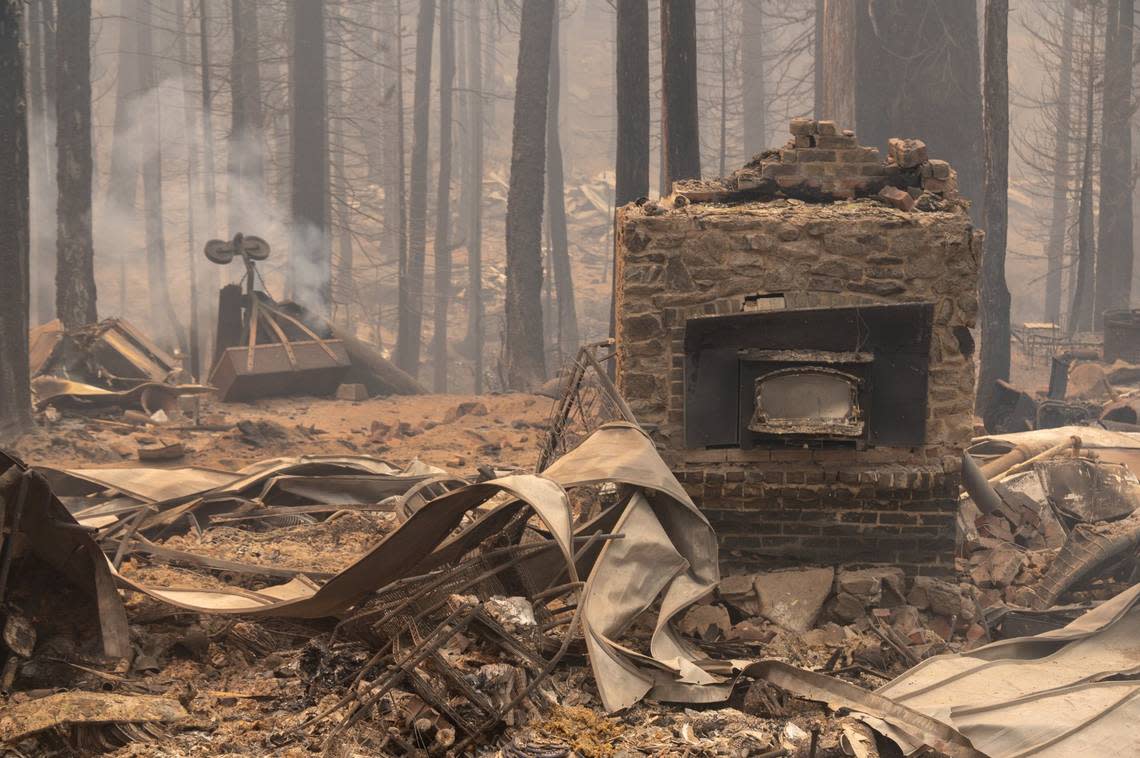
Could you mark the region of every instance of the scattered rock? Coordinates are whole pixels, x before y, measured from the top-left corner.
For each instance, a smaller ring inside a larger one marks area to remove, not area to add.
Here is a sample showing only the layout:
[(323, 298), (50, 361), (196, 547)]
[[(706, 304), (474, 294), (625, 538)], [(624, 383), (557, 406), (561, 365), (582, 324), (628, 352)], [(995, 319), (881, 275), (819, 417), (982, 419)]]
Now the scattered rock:
[(710, 640), (724, 639), (732, 626), (731, 620), (727, 610), (723, 605), (717, 604), (693, 605), (682, 617), (678, 625), (679, 632), (687, 636)]
[(359, 402), (369, 399), (369, 394), (365, 384), (352, 383), (350, 384), (343, 384), (339, 385), (335, 395), (338, 400)]
[(850, 623), (866, 616), (866, 607), (854, 596), (849, 593), (843, 592), (839, 592), (832, 602), (830, 610), (833, 616), (841, 621)]
[(864, 607), (877, 607), (890, 608), (903, 604), (905, 597), (905, 574), (901, 569), (893, 567), (878, 567), (858, 570), (841, 570), (837, 576), (837, 592), (852, 594)]
[(748, 619), (732, 626), (727, 635), (727, 639), (751, 642), (769, 642), (777, 632), (758, 619)]
[(915, 168), (928, 161), (927, 146), (922, 140), (910, 139), (891, 138), (888, 142), (888, 157), (901, 168)]
[(887, 186), (882, 188), (878, 194), (878, 198), (894, 208), (908, 212), (913, 210), (915, 206), (915, 199), (907, 192), (891, 186)]
[(723, 577), (718, 588), (719, 597), (726, 603), (748, 617), (760, 615), (760, 605), (754, 585), (755, 575), (751, 574), (738, 574)]
[(812, 628), (831, 590), (834, 579), (834, 570), (828, 567), (762, 573), (755, 575), (753, 585), (760, 605), (760, 614), (774, 623), (794, 631), (805, 632)]
[(159, 441), (159, 443), (151, 446), (140, 446), (138, 449), (138, 459), (141, 461), (167, 461), (181, 459), (185, 454), (185, 447), (179, 442), (167, 442)]
[(477, 401), (466, 401), (447, 411), (442, 422), (446, 424), (452, 423), (464, 416), (470, 415), (475, 416), (482, 416), (487, 415), (489, 411), (484, 403)]

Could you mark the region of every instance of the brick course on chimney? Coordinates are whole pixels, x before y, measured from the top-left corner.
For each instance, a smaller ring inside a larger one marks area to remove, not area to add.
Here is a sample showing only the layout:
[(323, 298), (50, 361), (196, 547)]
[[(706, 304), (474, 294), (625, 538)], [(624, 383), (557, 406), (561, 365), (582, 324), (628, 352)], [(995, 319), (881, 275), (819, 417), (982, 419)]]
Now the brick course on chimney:
[[(926, 146), (916, 140), (892, 140), (887, 161), (832, 123), (796, 120), (791, 123), (792, 139), (784, 149), (765, 152), (731, 177), (719, 180), (678, 182), (671, 197), (617, 210), (617, 385), (642, 423), (651, 426), (665, 457), (721, 536), (723, 568), (734, 571), (795, 562), (903, 565), (911, 573), (952, 573), (961, 454), (972, 434), (974, 371), (972, 330), (977, 318), (977, 274), (982, 245), (956, 189), (956, 175), (946, 162), (928, 159)], [(742, 312), (747, 296), (781, 294), (788, 309), (915, 303), (933, 304), (924, 444), (911, 447), (814, 445), (810, 440), (745, 449), (736, 447), (690, 448), (685, 445), (685, 329), (690, 320)]]

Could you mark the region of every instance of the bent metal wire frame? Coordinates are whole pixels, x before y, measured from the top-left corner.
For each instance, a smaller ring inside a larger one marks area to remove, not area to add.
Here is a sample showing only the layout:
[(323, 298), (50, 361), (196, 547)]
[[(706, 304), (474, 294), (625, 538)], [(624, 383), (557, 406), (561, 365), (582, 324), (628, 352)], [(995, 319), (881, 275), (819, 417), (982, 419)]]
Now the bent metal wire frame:
[(602, 364), (616, 357), (614, 340), (609, 340), (583, 345), (567, 368), (561, 372), (565, 378), (560, 396), (551, 413), (547, 436), (541, 445), (536, 471), (541, 473), (555, 460), (586, 438), (596, 429), (606, 423), (619, 420), (638, 425), (636, 417), (616, 388)]

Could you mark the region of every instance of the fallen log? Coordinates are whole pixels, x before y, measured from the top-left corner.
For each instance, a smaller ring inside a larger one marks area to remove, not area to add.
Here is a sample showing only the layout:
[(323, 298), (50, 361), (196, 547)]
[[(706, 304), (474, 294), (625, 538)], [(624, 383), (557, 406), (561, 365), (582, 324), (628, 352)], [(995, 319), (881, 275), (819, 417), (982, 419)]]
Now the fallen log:
[(365, 384), (371, 395), (407, 395), (428, 394), (428, 390), (416, 379), (385, 358), (377, 348), (353, 336), (334, 325), (329, 325), (334, 338), (342, 341), (352, 365), (344, 382), (349, 383), (355, 382)]

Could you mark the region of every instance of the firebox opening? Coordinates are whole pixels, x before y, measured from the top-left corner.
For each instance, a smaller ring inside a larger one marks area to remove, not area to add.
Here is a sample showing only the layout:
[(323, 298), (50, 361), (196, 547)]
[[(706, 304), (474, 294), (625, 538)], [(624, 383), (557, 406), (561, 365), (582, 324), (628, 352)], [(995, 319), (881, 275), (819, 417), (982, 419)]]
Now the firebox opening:
[(933, 307), (931, 303), (762, 311), (690, 319), (685, 326), (684, 435), (688, 448), (864, 447), (878, 445), (917, 446), (925, 441), (928, 378)]

